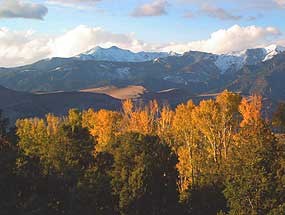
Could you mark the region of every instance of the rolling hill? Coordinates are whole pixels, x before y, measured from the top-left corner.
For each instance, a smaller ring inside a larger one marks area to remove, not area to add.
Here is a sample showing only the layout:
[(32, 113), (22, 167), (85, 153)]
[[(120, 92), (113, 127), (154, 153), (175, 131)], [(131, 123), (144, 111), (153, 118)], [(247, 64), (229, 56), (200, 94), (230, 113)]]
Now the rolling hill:
[(41, 117), (48, 113), (52, 113), (58, 115), (62, 115), (67, 113), (69, 109), (74, 108), (81, 109), (81, 110), (90, 108), (99, 109), (108, 109), (113, 110), (121, 108), (121, 101), (107, 95), (95, 93), (75, 92), (62, 92), (43, 94), (36, 94), (19, 92), (2, 87), (0, 87), (0, 109), (4, 111), (5, 115), (9, 116), (9, 117), (12, 122), (19, 118), (28, 117)]

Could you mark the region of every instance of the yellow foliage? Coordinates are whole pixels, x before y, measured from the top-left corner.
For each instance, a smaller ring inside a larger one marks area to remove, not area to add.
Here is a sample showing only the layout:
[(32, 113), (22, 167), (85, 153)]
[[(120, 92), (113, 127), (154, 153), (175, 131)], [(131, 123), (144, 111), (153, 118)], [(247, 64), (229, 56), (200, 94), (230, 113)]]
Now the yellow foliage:
[(195, 107), (194, 103), (190, 100), (185, 104), (178, 105), (178, 106), (175, 111), (172, 127), (175, 138), (179, 144), (185, 144), (189, 146), (190, 147), (194, 144), (195, 134), (196, 133), (195, 128), (192, 117), (192, 113)]
[(254, 95), (249, 98), (243, 98), (239, 107), (239, 110), (242, 115), (243, 119), (239, 126), (243, 127), (249, 125), (256, 125), (260, 122), (261, 118), (262, 99), (261, 96)]
[(142, 108), (134, 108), (133, 104), (130, 100), (126, 100), (123, 104), (124, 120), (123, 118), (122, 126), (124, 130), (124, 131), (133, 132), (138, 132), (144, 134), (155, 134), (156, 132), (157, 121), (159, 113), (159, 109), (157, 101), (151, 101), (148, 106), (146, 106)]
[(82, 115), (82, 127), (84, 128), (88, 128), (89, 132), (93, 127), (93, 123), (95, 122), (96, 118), (96, 112), (92, 109), (91, 108), (89, 109), (88, 110), (83, 112)]
[(57, 133), (59, 128), (60, 124), (61, 121), (59, 117), (57, 117), (52, 114), (48, 114), (46, 115), (47, 127), (47, 132), (48, 136), (51, 136)]
[(163, 106), (160, 116), (157, 120), (157, 133), (160, 138), (165, 141), (166, 141), (167, 144), (172, 145), (171, 141), (172, 137), (172, 126), (174, 115), (174, 111), (173, 111), (167, 106)]
[(193, 183), (193, 165), (189, 150), (187, 146), (186, 146), (178, 148), (178, 154), (177, 152), (179, 162), (177, 163), (176, 167), (178, 171), (179, 175), (178, 180), (178, 184), (179, 192), (182, 193), (188, 190)]
[(95, 151), (98, 152), (103, 151), (105, 147), (106, 147), (119, 131), (120, 128), (119, 125), (120, 120), (121, 116), (118, 112), (104, 110), (100, 110), (92, 115), (92, 120), (94, 120), (93, 123), (89, 122), (91, 127), (90, 128), (90, 134), (97, 139), (97, 143), (95, 147)]
[(238, 108), (241, 101), (241, 97), (240, 95), (236, 93), (230, 92), (227, 89), (217, 96), (216, 101), (219, 105), (221, 109), (221, 110), (224, 114), (225, 115), (230, 117), (231, 116), (237, 112), (238, 112)]
[[(17, 121), (17, 133), (21, 138), (20, 144), (49, 144), (53, 141), (52, 136), (56, 141), (61, 142), (59, 131), (62, 122), (75, 126), (79, 125), (88, 129), (90, 133), (95, 139), (95, 153), (104, 151), (117, 136), (126, 132), (135, 132), (152, 135), (157, 135), (170, 146), (173, 151), (178, 157), (178, 162), (176, 166), (179, 174), (178, 182), (180, 194), (186, 191), (192, 186), (196, 186), (202, 174), (211, 173), (215, 174), (221, 170), (220, 166), (225, 163), (238, 142), (239, 133), (242, 127), (255, 125), (262, 120), (261, 112), (262, 100), (260, 96), (253, 96), (249, 99), (243, 98), (238, 94), (225, 90), (214, 100), (212, 99), (201, 101), (197, 107), (191, 100), (184, 104), (178, 105), (174, 111), (167, 106), (163, 106), (161, 110), (156, 100), (152, 101), (146, 106), (139, 108), (135, 107), (133, 102), (129, 100), (124, 101), (122, 105), (122, 112), (104, 110), (96, 111), (90, 109), (81, 113), (75, 110), (70, 110), (69, 115), (65, 118), (60, 118), (48, 113), (46, 120), (36, 119), (38, 118), (21, 120)], [(42, 153), (35, 150), (43, 147), (31, 146), (21, 148), (28, 149), (27, 154)]]
[(130, 115), (133, 111), (134, 106), (132, 101), (129, 99), (127, 100), (125, 100), (122, 104), (123, 113), (127, 116), (131, 116)]

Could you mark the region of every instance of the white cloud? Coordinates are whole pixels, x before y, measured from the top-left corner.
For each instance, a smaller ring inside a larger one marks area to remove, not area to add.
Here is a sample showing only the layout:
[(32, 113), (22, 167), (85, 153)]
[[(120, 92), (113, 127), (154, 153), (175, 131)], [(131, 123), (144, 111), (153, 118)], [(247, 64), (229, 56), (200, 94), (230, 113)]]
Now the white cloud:
[(285, 39), (280, 39), (282, 40), (277, 40), (276, 43), (277, 44), (281, 46), (285, 47)]
[[(35, 62), (35, 61), (51, 57), (71, 57), (95, 47), (96, 46), (109, 47), (115, 45), (122, 48), (134, 51), (175, 51), (180, 53), (191, 50), (203, 51), (217, 53), (224, 53), (234, 51), (238, 51), (263, 45), (267, 45), (270, 43), (276, 42), (280, 33), (279, 30), (273, 27), (266, 27), (266, 28), (254, 26), (243, 27), (236, 25), (226, 29), (219, 30), (211, 34), (210, 38), (205, 40), (182, 43), (156, 44), (147, 43), (137, 39), (133, 33), (129, 34), (119, 34), (110, 32), (100, 28), (94, 28), (82, 25), (68, 31), (61, 35), (55, 36), (42, 35), (32, 31), (13, 31), (6, 28), (0, 28), (0, 66), (4, 66), (8, 67), (22, 65)], [(285, 44), (284, 40), (279, 40), (278, 44)]]
[(136, 39), (135, 38), (134, 34), (116, 34), (105, 30), (101, 28), (92, 28), (81, 25), (59, 36), (44, 36), (32, 31), (12, 31), (6, 28), (0, 28), (0, 66), (5, 67), (17, 66), (32, 63), (38, 60), (51, 57), (71, 57), (95, 47), (96, 46), (109, 47), (115, 45), (126, 49), (130, 49), (134, 51), (152, 50), (151, 46), (143, 42)]
[(51, 56), (70, 57), (95, 47), (96, 46), (109, 47), (114, 45), (118, 46), (122, 48), (131, 49), (137, 51), (142, 50), (146, 45), (146, 44), (136, 39), (133, 34), (116, 34), (105, 30), (101, 28), (91, 28), (83, 25), (75, 28), (67, 32), (63, 35), (55, 38), (51, 41), (50, 45), (51, 49)]
[(0, 5), (0, 18), (18, 18), (37, 19), (43, 19), (43, 17), (47, 14), (48, 10), (44, 5), (32, 3), (25, 2), (21, 0), (3, 0), (1, 4)]
[(153, 2), (141, 5), (135, 9), (131, 15), (135, 17), (140, 17), (155, 16), (159, 16), (167, 14), (166, 8), (168, 4), (169, 3), (165, 0), (154, 0)]
[(48, 40), (38, 35), (31, 31), (11, 31), (5, 28), (0, 28), (0, 66), (12, 66), (21, 65), (34, 62), (35, 61), (47, 57), (50, 51), (49, 49), (45, 44)]
[(163, 48), (167, 51), (171, 50), (175, 50), (179, 52), (184, 52), (188, 50), (192, 50), (209, 52), (216, 53), (226, 53), (230, 52), (239, 51), (249, 48), (253, 48), (259, 46), (266, 45), (275, 41), (277, 37), (281, 34), (277, 28), (271, 27), (267, 27), (263, 28), (263, 27), (252, 26), (242, 27), (238, 25), (235, 25), (227, 29), (222, 29), (215, 32), (211, 34), (210, 38), (205, 40), (195, 41), (184, 44), (179, 44), (173, 43)]

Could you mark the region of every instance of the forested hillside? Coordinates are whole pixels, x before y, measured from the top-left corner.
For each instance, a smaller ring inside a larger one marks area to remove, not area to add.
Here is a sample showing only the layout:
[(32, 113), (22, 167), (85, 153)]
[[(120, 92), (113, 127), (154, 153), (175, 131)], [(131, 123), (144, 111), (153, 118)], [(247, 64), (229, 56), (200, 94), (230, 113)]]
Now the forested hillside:
[(8, 121), (1, 116), (0, 125), (0, 214), (40, 215), (83, 214), (110, 215), (114, 214), (129, 215), (170, 215), (174, 214), (191, 215), (276, 215), (285, 214), (285, 146), (282, 138), (277, 138), (276, 134), (282, 132), (285, 126), (285, 105), (280, 105), (272, 121), (264, 118), (262, 112), (262, 98), (258, 96), (243, 98), (238, 94), (225, 91), (214, 100), (203, 100), (196, 106), (191, 100), (173, 110), (167, 106), (160, 107), (156, 101), (151, 101), (147, 106), (136, 106), (130, 99), (123, 102), (121, 111), (95, 110), (91, 109), (81, 112), (72, 108), (67, 116), (60, 117), (50, 114), (43, 118), (19, 119), (14, 129), (7, 129)]

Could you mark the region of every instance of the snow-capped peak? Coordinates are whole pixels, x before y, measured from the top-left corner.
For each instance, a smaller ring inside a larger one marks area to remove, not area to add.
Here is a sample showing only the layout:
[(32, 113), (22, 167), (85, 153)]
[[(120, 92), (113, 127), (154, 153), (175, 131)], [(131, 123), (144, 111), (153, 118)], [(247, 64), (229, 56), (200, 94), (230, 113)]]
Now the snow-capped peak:
[(96, 46), (96, 47), (89, 50), (83, 53), (84, 54), (88, 55), (87, 54), (89, 55), (99, 51), (103, 49), (102, 47), (98, 46)]
[(129, 50), (122, 49), (116, 46), (113, 46), (109, 48), (103, 48), (99, 46), (96, 47), (88, 51), (77, 56), (76, 57), (82, 60), (93, 60), (104, 61), (125, 62), (141, 62), (150, 61), (157, 58), (163, 58), (174, 55), (174, 53), (158, 52), (140, 52), (136, 53)]
[(222, 54), (224, 55), (218, 55), (216, 60), (215, 62), (216, 66), (220, 69), (222, 74), (226, 72), (231, 69), (236, 70), (240, 69), (243, 66), (244, 62), (244, 58), (242, 56), (234, 55)]
[(217, 58), (215, 62), (216, 66), (220, 69), (222, 73), (224, 73), (230, 70), (230, 69), (237, 70), (241, 68), (242, 66), (247, 65), (254, 65), (261, 62), (264, 62), (271, 59), (276, 55), (282, 52), (285, 52), (285, 47), (280, 46), (275, 44), (262, 48), (248, 49), (238, 52), (231, 53), (227, 54), (217, 55)]
[[(244, 65), (253, 65), (272, 59), (276, 55), (284, 51), (285, 51), (285, 47), (280, 46), (275, 44), (262, 48), (258, 48), (248, 49), (238, 52), (218, 55), (208, 54), (214, 57), (216, 66), (220, 69), (221, 73), (240, 70)], [(107, 48), (103, 48), (98, 46), (90, 50), (77, 56), (75, 56), (81, 60), (93, 60), (102, 61), (125, 62), (145, 62), (147, 61), (160, 62), (161, 59), (171, 56), (181, 56), (174, 52), (134, 52), (114, 46)]]
[(275, 44), (268, 46), (264, 48), (264, 49), (266, 53), (266, 57), (262, 60), (265, 61), (266, 61), (273, 58), (276, 55), (280, 53), (285, 51), (285, 47), (280, 46)]
[(285, 51), (285, 47), (280, 46), (280, 45), (279, 45), (274, 44), (270, 45), (264, 48), (267, 52), (268, 53), (275, 51), (277, 52), (281, 52)]
[(179, 54), (173, 51), (168, 52), (168, 55), (171, 56), (182, 56), (182, 54)]

